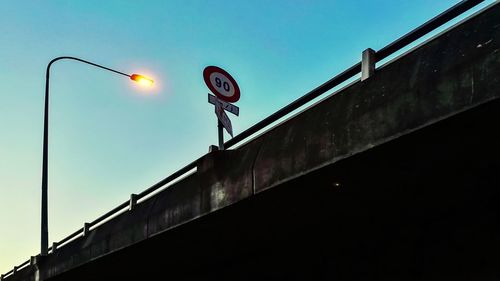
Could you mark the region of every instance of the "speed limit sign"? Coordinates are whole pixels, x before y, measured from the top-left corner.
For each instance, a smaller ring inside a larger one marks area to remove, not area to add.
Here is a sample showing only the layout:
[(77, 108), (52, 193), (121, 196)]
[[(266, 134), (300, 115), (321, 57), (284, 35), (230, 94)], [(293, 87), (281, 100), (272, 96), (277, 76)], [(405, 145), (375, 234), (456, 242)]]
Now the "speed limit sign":
[(209, 66), (204, 69), (203, 74), (204, 80), (209, 89), (220, 99), (227, 102), (232, 103), (237, 102), (240, 98), (240, 90), (236, 82), (232, 76), (224, 70), (218, 67), (214, 66)]

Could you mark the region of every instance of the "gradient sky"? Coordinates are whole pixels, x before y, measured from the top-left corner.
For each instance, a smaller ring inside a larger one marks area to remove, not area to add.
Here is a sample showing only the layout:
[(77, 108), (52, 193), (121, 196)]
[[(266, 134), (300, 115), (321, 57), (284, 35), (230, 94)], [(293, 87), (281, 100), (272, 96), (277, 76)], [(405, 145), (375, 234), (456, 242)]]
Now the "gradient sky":
[(207, 65), (217, 65), (231, 73), (241, 88), (240, 117), (230, 116), (236, 134), (247, 128), (360, 60), (361, 51), (369, 47), (377, 50), (458, 2), (454, 0), (259, 0), (245, 1), (159, 0), (155, 1), (109, 0), (37, 1), (33, 0), (9, 1), (1, 1), (0, 16), (0, 273), (4, 273), (39, 252), (40, 202), (44, 82), (47, 63), (54, 57), (69, 55), (92, 61), (128, 73), (145, 73), (157, 81), (152, 89), (145, 90), (124, 77), (73, 61), (60, 61), (53, 65), (51, 75), (49, 206), (49, 241), (58, 241), (127, 199), (130, 193), (138, 193), (206, 153), (210, 144), (217, 144), (216, 121), (213, 106), (207, 103), (208, 90), (203, 81), (202, 72)]

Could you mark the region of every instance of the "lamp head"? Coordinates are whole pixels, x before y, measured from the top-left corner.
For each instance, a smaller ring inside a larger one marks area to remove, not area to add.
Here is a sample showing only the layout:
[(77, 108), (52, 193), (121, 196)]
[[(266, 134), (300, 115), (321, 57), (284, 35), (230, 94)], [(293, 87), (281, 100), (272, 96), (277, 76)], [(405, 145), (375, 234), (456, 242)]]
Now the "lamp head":
[(153, 80), (142, 75), (136, 74), (132, 74), (130, 77), (130, 79), (144, 86), (152, 86), (154, 82)]

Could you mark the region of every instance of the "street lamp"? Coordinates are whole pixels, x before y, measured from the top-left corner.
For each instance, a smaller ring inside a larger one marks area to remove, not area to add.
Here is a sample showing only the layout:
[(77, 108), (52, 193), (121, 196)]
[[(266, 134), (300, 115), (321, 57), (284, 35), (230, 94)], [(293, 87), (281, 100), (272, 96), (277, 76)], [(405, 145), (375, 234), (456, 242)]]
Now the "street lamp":
[(51, 65), (56, 61), (65, 59), (74, 60), (87, 64), (125, 76), (143, 85), (149, 86), (153, 84), (153, 80), (144, 76), (137, 74), (130, 75), (107, 67), (74, 57), (64, 56), (55, 58), (49, 62), (46, 72), (45, 93), (44, 122), (43, 147), (42, 174), (42, 185), (41, 208), (41, 255), (43, 256), (48, 254), (48, 132), (49, 110), (49, 77)]

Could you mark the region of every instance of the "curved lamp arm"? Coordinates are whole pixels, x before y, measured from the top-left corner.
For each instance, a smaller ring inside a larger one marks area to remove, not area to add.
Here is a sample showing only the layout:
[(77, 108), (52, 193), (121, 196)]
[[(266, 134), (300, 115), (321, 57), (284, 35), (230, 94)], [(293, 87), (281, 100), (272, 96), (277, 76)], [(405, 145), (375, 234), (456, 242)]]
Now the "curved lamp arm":
[(47, 66), (46, 74), (45, 89), (44, 123), (43, 146), (42, 175), (41, 224), (41, 255), (43, 256), (48, 254), (48, 134), (49, 112), (49, 84), (50, 68), (54, 62), (65, 59), (74, 60), (87, 64), (122, 75), (142, 84), (152, 84), (154, 81), (141, 75), (135, 74), (130, 75), (89, 61), (74, 57), (68, 56), (62, 56), (52, 59)]
[(75, 60), (81, 62), (101, 68), (119, 74), (129, 77), (131, 77), (131, 75), (112, 69), (95, 63), (89, 61), (74, 57), (68, 56), (62, 56), (60, 57), (54, 58), (54, 59), (50, 61), (47, 67), (46, 76), (46, 93), (47, 91), (47, 84), (48, 86), (50, 68), (53, 63), (59, 60), (67, 59), (71, 60)]

